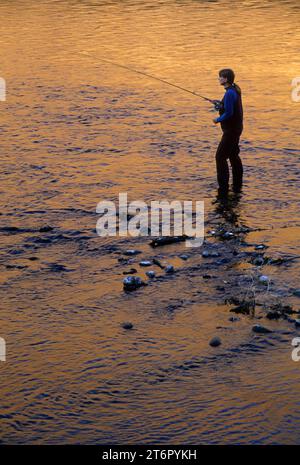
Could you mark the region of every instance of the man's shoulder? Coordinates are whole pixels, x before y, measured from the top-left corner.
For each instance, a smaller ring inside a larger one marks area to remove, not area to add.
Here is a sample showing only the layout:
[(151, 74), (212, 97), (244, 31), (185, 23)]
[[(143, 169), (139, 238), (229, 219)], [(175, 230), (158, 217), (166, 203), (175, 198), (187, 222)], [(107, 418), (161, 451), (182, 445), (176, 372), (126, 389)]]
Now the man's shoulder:
[(226, 98), (235, 99), (237, 98), (237, 92), (232, 88), (228, 88), (226, 91), (225, 96)]

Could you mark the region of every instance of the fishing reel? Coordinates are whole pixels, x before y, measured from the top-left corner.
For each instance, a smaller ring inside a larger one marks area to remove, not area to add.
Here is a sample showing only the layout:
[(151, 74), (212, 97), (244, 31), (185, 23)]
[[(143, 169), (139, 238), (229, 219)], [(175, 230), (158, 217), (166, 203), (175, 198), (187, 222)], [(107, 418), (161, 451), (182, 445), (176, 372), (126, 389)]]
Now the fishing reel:
[(222, 111), (224, 108), (223, 103), (219, 100), (213, 100), (212, 102), (214, 106), (214, 109), (217, 111)]

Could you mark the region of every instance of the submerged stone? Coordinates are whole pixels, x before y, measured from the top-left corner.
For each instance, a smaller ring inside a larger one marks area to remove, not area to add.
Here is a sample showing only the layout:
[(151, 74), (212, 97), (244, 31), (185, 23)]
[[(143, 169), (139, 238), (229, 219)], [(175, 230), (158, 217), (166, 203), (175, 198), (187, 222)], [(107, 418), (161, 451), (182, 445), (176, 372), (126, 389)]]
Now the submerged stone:
[(138, 271), (134, 268), (129, 269), (131, 270), (123, 271), (123, 273), (124, 275), (133, 274), (137, 272)]
[(210, 343), (209, 341), (210, 346), (215, 347), (217, 347), (221, 345), (221, 343), (222, 343), (220, 338), (218, 337), (213, 337), (210, 341)]
[(144, 285), (144, 283), (140, 277), (136, 276), (129, 276), (125, 278), (124, 277), (123, 284), (124, 290), (128, 291), (132, 291), (135, 290)]
[(184, 235), (180, 236), (176, 236), (172, 237), (173, 236), (163, 237), (159, 237), (155, 239), (153, 239), (150, 243), (151, 246), (154, 247), (161, 246), (174, 243), (185, 241), (187, 238), (188, 240), (188, 236)]
[(165, 270), (166, 273), (169, 274), (174, 273), (175, 270), (173, 265), (168, 265)]
[(129, 249), (125, 251), (124, 254), (125, 255), (129, 256), (133, 256), (141, 253), (141, 251), (134, 249)]
[(272, 333), (272, 330), (269, 329), (259, 324), (257, 324), (252, 327), (252, 331), (259, 334), (263, 334)]
[(152, 264), (152, 262), (150, 261), (144, 260), (140, 262), (140, 266), (147, 267), (147, 266), (151, 266)]
[(54, 228), (48, 225), (44, 226), (39, 229), (39, 232), (49, 232), (53, 230)]
[(154, 278), (156, 276), (155, 271), (151, 270), (150, 270), (146, 272), (146, 275), (150, 278)]
[(122, 327), (125, 329), (131, 329), (133, 328), (133, 324), (130, 322), (124, 322), (123, 324), (122, 322)]
[(166, 268), (165, 267), (158, 259), (154, 258), (153, 261), (154, 264), (158, 266), (162, 269)]
[(267, 318), (271, 320), (274, 319), (278, 319), (282, 317), (282, 314), (278, 311), (269, 311), (266, 316)]
[(268, 284), (270, 280), (270, 278), (268, 276), (264, 275), (263, 275), (259, 277), (259, 282), (264, 284)]

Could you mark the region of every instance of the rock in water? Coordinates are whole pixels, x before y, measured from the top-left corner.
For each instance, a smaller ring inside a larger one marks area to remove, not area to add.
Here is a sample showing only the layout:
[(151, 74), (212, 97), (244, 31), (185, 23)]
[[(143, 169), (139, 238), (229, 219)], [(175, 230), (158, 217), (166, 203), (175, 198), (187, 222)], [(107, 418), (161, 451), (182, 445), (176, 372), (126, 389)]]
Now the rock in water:
[(165, 270), (165, 271), (167, 274), (171, 274), (174, 273), (175, 269), (174, 271), (174, 266), (172, 265), (168, 265)]
[(185, 241), (188, 237), (189, 236), (183, 235), (181, 236), (175, 236), (159, 237), (155, 239), (153, 239), (150, 243), (151, 246), (154, 247), (161, 246), (174, 243)]
[(300, 297), (300, 289), (297, 289), (293, 291), (293, 295), (297, 297)]
[(140, 266), (147, 267), (147, 266), (151, 266), (152, 264), (152, 262), (147, 260), (144, 260), (140, 262)]
[(156, 275), (154, 271), (152, 270), (150, 270), (146, 272), (146, 275), (150, 278), (154, 278)]
[(268, 276), (264, 275), (263, 275), (259, 277), (259, 282), (263, 283), (264, 284), (268, 284), (268, 283), (270, 280)]
[(202, 257), (206, 258), (209, 257), (210, 257), (210, 255), (209, 251), (205, 250), (202, 252)]
[(210, 341), (210, 343), (209, 341), (210, 346), (215, 347), (217, 347), (221, 345), (221, 343), (222, 343), (220, 338), (218, 337), (213, 337)]
[(269, 329), (259, 324), (257, 324), (253, 326), (252, 331), (259, 334), (264, 334), (271, 333), (273, 332)]
[(141, 253), (141, 251), (134, 249), (129, 249), (125, 251), (124, 254), (125, 255), (129, 256), (133, 256)]
[(122, 322), (122, 327), (125, 329), (131, 329), (133, 328), (133, 324), (130, 322), (124, 322), (123, 324)]
[(135, 290), (144, 285), (144, 283), (140, 277), (136, 276), (129, 276), (123, 279), (123, 286), (125, 291), (131, 291)]

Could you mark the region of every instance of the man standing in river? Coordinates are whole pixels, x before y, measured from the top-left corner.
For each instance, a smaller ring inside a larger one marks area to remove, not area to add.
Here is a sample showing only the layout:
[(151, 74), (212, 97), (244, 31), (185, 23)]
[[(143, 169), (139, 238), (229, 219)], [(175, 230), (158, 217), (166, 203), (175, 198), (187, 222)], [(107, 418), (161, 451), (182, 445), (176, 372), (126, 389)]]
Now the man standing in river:
[(223, 69), (219, 71), (219, 82), (225, 89), (225, 93), (221, 103), (220, 116), (212, 121), (216, 124), (220, 123), (222, 128), (223, 134), (216, 153), (216, 159), (217, 177), (219, 186), (218, 193), (218, 198), (226, 198), (229, 190), (229, 171), (227, 159), (229, 159), (232, 170), (233, 192), (241, 192), (243, 176), (243, 166), (239, 155), (240, 151), (239, 144), (240, 136), (243, 130), (243, 110), (241, 94), (241, 90), (239, 86), (234, 83), (235, 75), (232, 69)]

